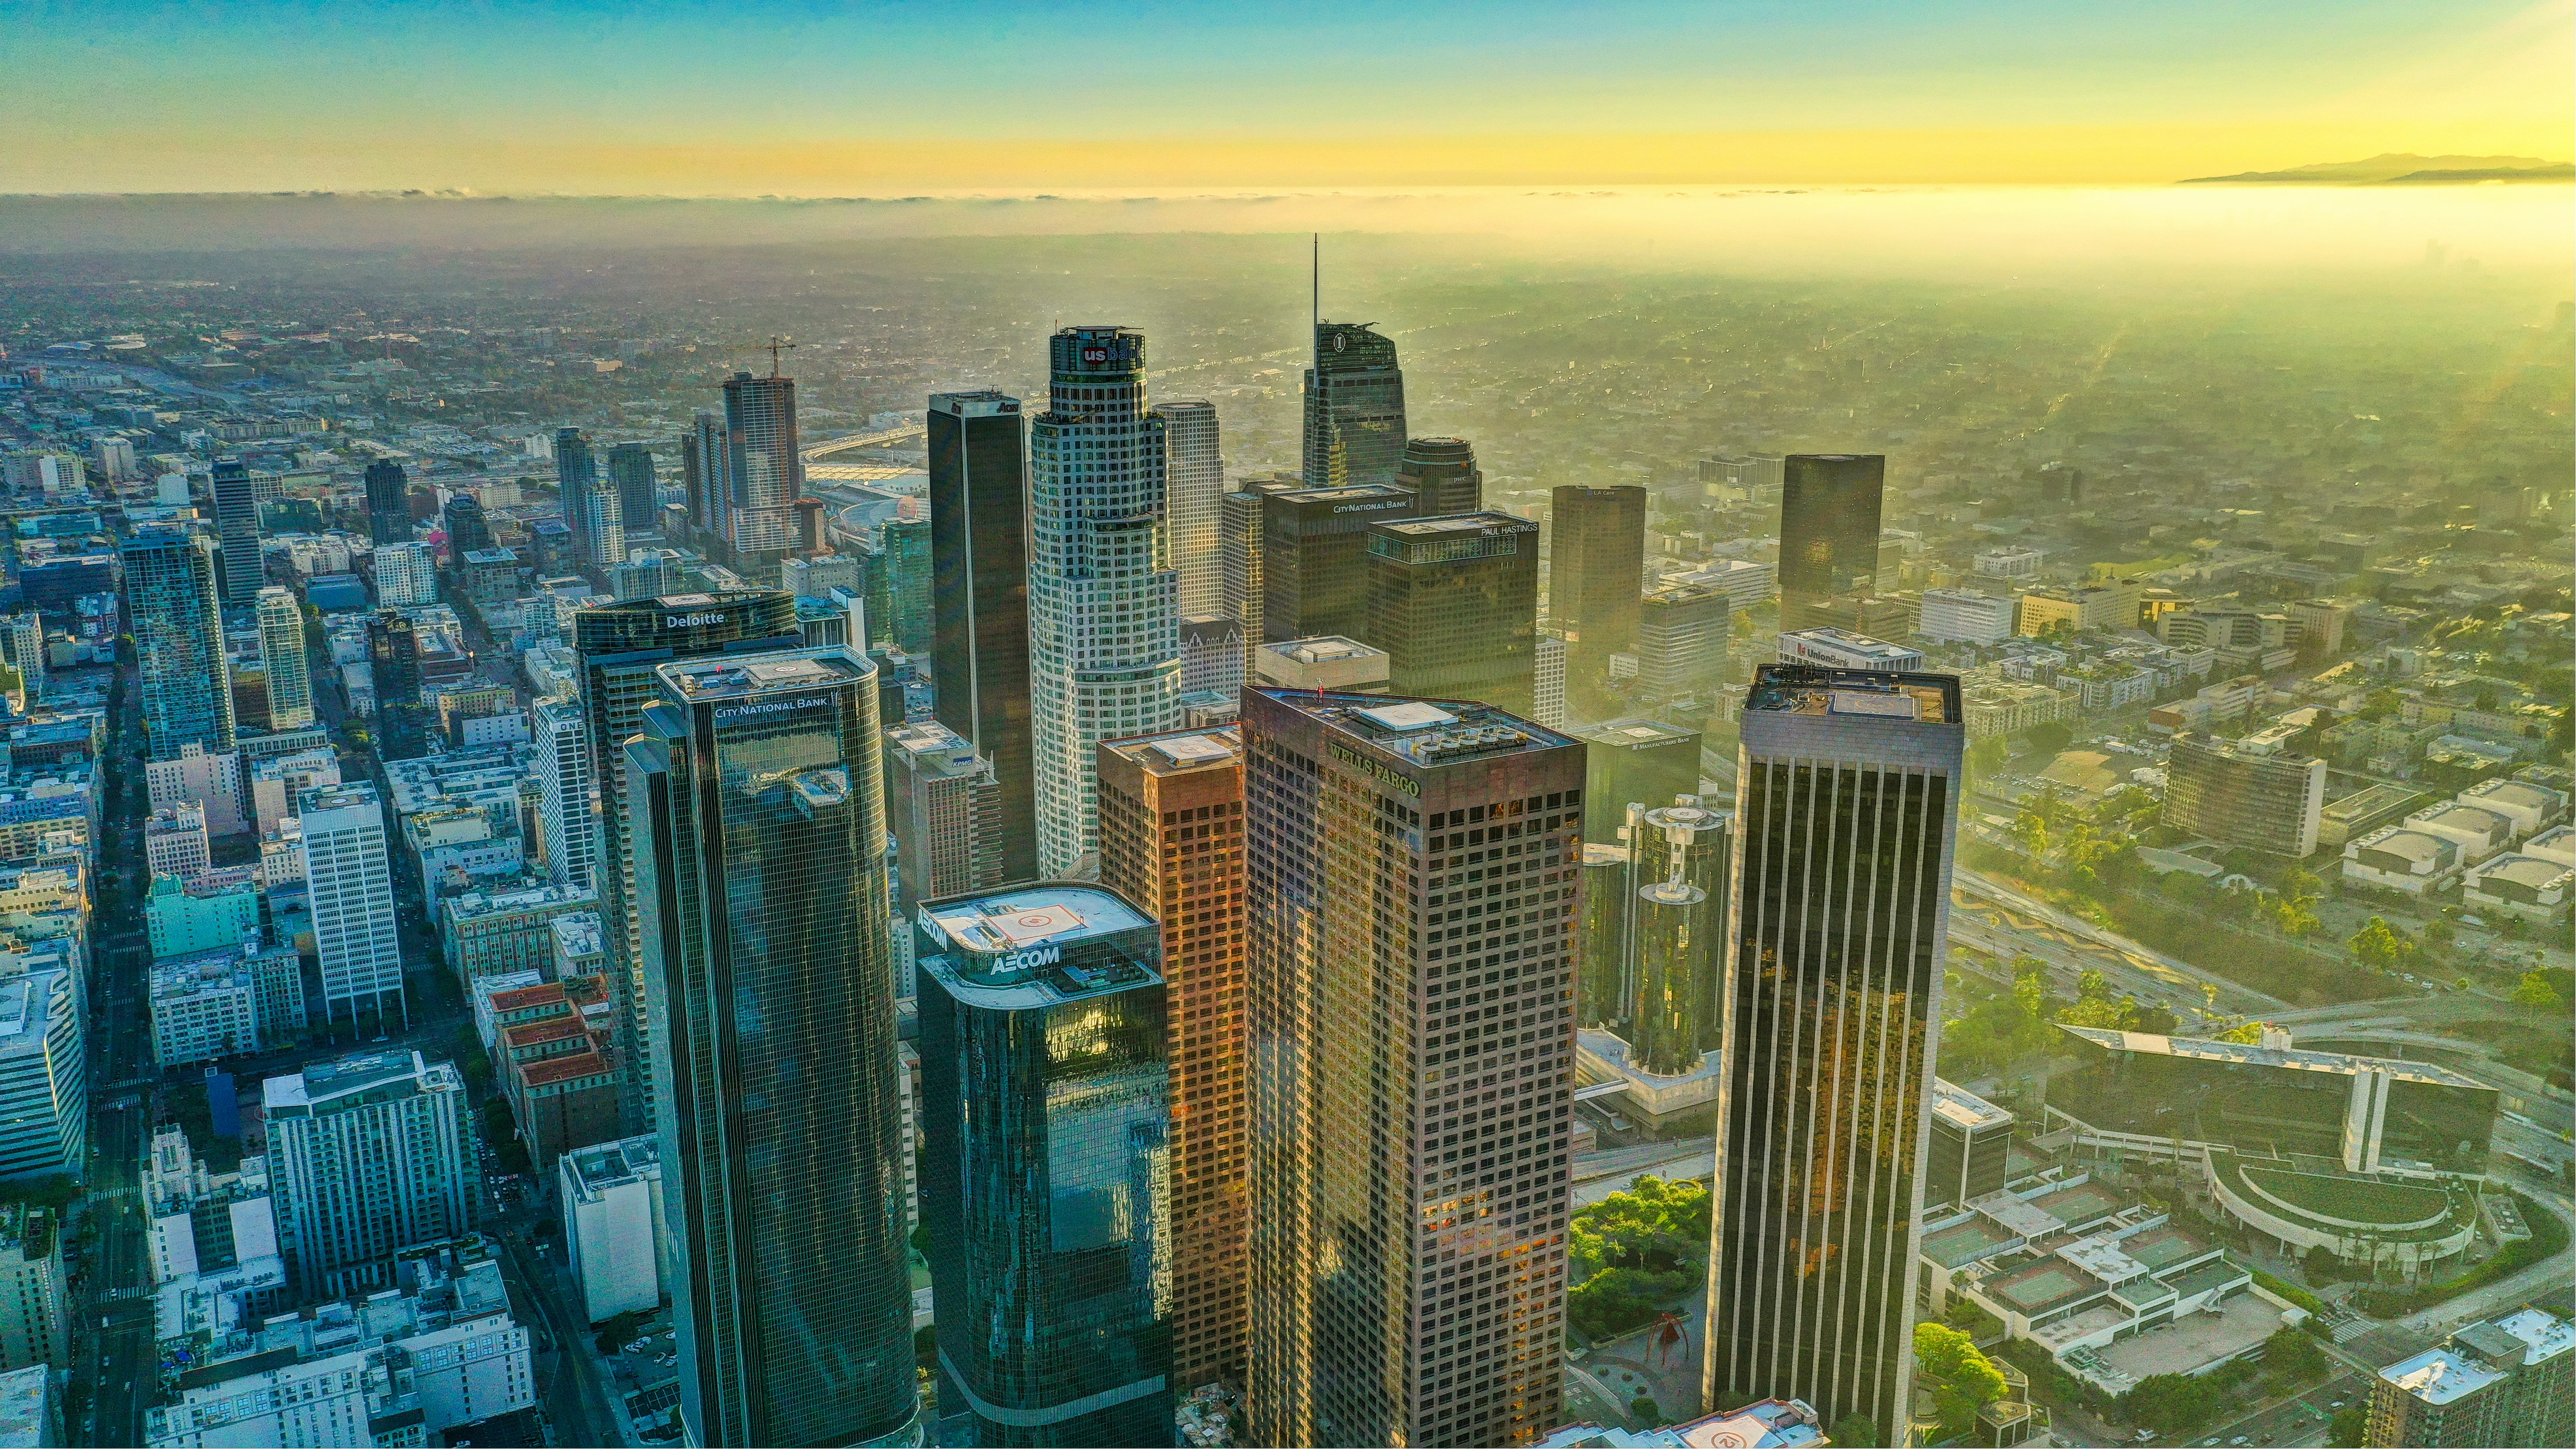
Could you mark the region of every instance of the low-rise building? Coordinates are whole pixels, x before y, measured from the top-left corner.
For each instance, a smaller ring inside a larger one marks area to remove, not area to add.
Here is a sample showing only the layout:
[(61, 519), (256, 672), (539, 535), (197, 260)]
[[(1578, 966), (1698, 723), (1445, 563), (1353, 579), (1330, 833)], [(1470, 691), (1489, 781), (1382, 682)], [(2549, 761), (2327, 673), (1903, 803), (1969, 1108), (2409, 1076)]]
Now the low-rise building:
[(2341, 877), (2360, 885), (2420, 895), (2449, 879), (2460, 867), (2460, 846), (2449, 838), (2390, 824), (2344, 846)]
[(671, 1270), (657, 1137), (646, 1135), (579, 1148), (563, 1154), (556, 1164), (568, 1267), (582, 1288), (586, 1317), (595, 1324), (627, 1311), (651, 1311), (669, 1295)]
[(1777, 658), (1781, 662), (1831, 668), (1910, 672), (1922, 669), (1924, 656), (1919, 649), (1863, 635), (1847, 629), (1826, 626), (1782, 631), (1776, 639)]
[(2567, 797), (2557, 791), (2520, 779), (2492, 779), (2479, 782), (2458, 794), (2457, 803), (2507, 817), (2516, 838), (2526, 838), (2560, 819), (2567, 807)]
[(242, 950), (237, 947), (155, 962), (149, 974), (149, 1010), (155, 1063), (163, 1069), (251, 1053), (261, 1045), (257, 984)]
[(144, 823), (145, 860), (151, 873), (184, 879), (208, 868), (212, 864), (204, 808), (193, 801), (155, 809)]
[(2496, 857), (2470, 871), (2463, 879), (2463, 904), (2471, 909), (2494, 911), (2544, 924), (2557, 919), (2565, 912), (2572, 887), (2576, 887), (2576, 868), (2539, 856), (2517, 853)]
[(1965, 643), (1983, 646), (1998, 644), (2016, 633), (2017, 606), (2012, 595), (1964, 589), (1936, 588), (1923, 591), (1921, 617), (1917, 632), (1922, 637), (1937, 643)]
[(596, 915), (599, 900), (593, 889), (549, 884), (495, 892), (471, 891), (444, 899), (439, 910), (440, 935), (447, 964), (462, 985), (490, 975), (550, 967), (554, 952), (554, 920), (576, 914)]
[(2463, 864), (2476, 865), (2508, 846), (2514, 837), (2512, 821), (2505, 815), (2472, 806), (2447, 801), (2409, 814), (2403, 822), (2408, 829), (2449, 839), (2459, 844)]
[(260, 885), (253, 869), (237, 867), (204, 871), (184, 880), (167, 876), (154, 877), (143, 909), (147, 938), (154, 959), (162, 960), (236, 946), (260, 928)]
[(1537, 1442), (1536, 1449), (1715, 1449), (1820, 1449), (1829, 1442), (1815, 1409), (1803, 1400), (1775, 1398), (1677, 1423), (1642, 1429), (1579, 1423), (1562, 1426)]

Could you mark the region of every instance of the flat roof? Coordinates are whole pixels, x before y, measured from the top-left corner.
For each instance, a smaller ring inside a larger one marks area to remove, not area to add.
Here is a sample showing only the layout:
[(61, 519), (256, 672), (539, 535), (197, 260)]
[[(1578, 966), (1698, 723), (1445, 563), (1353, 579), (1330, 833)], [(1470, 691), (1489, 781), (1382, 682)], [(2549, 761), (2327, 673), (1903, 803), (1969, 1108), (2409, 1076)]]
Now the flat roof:
[(2386, 1367), (2379, 1372), (2379, 1377), (2394, 1387), (2426, 1403), (2437, 1406), (2447, 1405), (2502, 1380), (2506, 1375), (2486, 1367), (2453, 1348), (2445, 1346), (2431, 1349)]
[(2053, 1256), (1988, 1281), (1986, 1290), (2032, 1318), (2081, 1301), (2105, 1291), (2104, 1284), (2067, 1262)]
[(1154, 924), (1122, 898), (1105, 889), (1070, 883), (1026, 886), (926, 903), (920, 909), (921, 917), (931, 923), (959, 949), (981, 954), (1017, 951), (1043, 944), (1060, 945), (1149, 927)]
[(1935, 1117), (1966, 1130), (1975, 1130), (2009, 1125), (2017, 1119), (2013, 1113), (1945, 1081), (1936, 1078), (1933, 1083), (1932, 1113)]
[(742, 697), (767, 692), (831, 686), (864, 677), (870, 672), (835, 647), (776, 655), (709, 659), (664, 665), (659, 673), (692, 701)]
[(1276, 653), (1299, 662), (1308, 664), (1383, 655), (1387, 652), (1342, 636), (1315, 636), (1307, 638), (1261, 645), (1263, 651)]
[(1338, 729), (1341, 733), (1422, 769), (1572, 744), (1571, 738), (1480, 702), (1465, 700), (1415, 700), (1264, 685), (1249, 689)]
[(1822, 667), (1793, 664), (1759, 664), (1744, 706), (1746, 711), (1875, 718), (1924, 723), (1946, 723), (1959, 721), (1959, 685), (1956, 676)]
[(264, 1103), (272, 1110), (282, 1106), (300, 1106), (420, 1074), (425, 1070), (418, 1051), (393, 1050), (354, 1055), (307, 1066), (301, 1073), (269, 1077), (262, 1083)]
[(646, 1135), (576, 1149), (563, 1155), (579, 1187), (584, 1191), (595, 1192), (634, 1179), (646, 1168), (658, 1166), (659, 1148), (658, 1137)]
[(2536, 1308), (2527, 1307), (2517, 1312), (2495, 1320), (2493, 1325), (2528, 1346), (2527, 1363), (2537, 1364), (2576, 1349), (2576, 1325)]
[(2428, 1062), (2365, 1057), (2351, 1054), (2270, 1047), (2073, 1026), (2060, 1023), (2059, 1029), (2109, 1050), (2246, 1065), (2353, 1075), (2366, 1071), (2383, 1071), (2397, 1079), (2450, 1087), (2490, 1091), (2495, 1089), (2459, 1073)]

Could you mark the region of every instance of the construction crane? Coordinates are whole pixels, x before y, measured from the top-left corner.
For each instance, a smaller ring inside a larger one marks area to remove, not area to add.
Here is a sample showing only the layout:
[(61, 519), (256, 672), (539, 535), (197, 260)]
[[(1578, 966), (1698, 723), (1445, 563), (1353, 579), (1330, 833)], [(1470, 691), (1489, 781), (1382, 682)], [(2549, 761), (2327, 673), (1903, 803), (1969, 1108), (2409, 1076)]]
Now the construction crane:
[(776, 378), (781, 375), (781, 354), (787, 350), (794, 350), (798, 345), (775, 334), (766, 341), (732, 345), (753, 350), (764, 350), (770, 352), (772, 357), (772, 369), (769, 377)]

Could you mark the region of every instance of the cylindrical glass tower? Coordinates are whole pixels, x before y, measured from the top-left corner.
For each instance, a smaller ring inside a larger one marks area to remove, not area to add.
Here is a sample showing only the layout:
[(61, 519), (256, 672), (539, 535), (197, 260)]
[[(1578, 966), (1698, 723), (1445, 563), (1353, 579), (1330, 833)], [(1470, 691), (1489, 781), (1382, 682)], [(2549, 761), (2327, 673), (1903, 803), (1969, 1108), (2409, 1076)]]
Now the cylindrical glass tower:
[(1625, 1034), (1628, 1009), (1627, 973), (1629, 903), (1633, 895), (1630, 850), (1621, 846), (1587, 845), (1582, 848), (1581, 868), (1583, 899), (1578, 965), (1578, 1025), (1607, 1027), (1616, 1033)]
[(1719, 890), (1724, 880), (1726, 816), (1693, 804), (1679, 804), (1647, 812), (1631, 839), (1642, 873), (1661, 867), (1662, 879), (1638, 889), (1634, 927), (1636, 978), (1630, 1009), (1632, 1061), (1643, 1070), (1661, 1076), (1684, 1075), (1698, 1067), (1714, 1026), (1710, 1013), (1724, 954), (1719, 942)]

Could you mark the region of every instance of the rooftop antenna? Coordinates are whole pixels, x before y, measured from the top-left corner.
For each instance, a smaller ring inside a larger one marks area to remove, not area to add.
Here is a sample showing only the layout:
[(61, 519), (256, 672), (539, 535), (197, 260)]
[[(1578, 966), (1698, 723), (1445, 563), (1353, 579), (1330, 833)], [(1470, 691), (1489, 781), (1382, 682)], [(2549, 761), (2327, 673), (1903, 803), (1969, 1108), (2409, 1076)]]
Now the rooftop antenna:
[(1320, 379), (1320, 232), (1309, 235), (1312, 247), (1310, 310), (1310, 343), (1313, 349), (1314, 370)]

